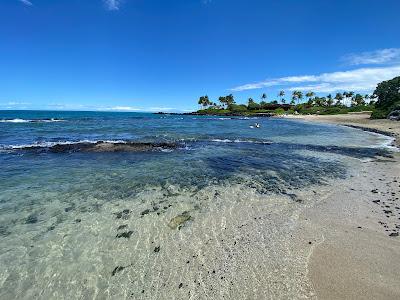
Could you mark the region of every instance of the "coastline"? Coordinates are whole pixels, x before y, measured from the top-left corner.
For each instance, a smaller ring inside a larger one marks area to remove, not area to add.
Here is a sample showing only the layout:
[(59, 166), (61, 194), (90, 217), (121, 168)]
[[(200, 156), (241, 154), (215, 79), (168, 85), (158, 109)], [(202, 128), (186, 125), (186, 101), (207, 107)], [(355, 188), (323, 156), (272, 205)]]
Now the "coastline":
[[(400, 153), (394, 153), (392, 158), (376, 159), (355, 164), (349, 179), (341, 183), (339, 188), (332, 187), (332, 192), (313, 207), (302, 214), (299, 220), (320, 236), (311, 250), (308, 263), (308, 276), (318, 299), (400, 299), (400, 289), (398, 285), (400, 278), (398, 271), (400, 267), (400, 242), (399, 238), (400, 218), (399, 202), (398, 197), (400, 190)], [(400, 122), (385, 120), (370, 120), (367, 113), (325, 116), (302, 115), (288, 117), (288, 118), (347, 126), (390, 136), (395, 138), (394, 144), (399, 146)]]
[[(258, 181), (255, 172), (239, 173), (241, 180), (206, 181), (205, 185), (195, 185), (181, 176), (178, 181), (167, 181), (161, 186), (158, 178), (146, 177), (150, 170), (154, 175), (173, 158), (176, 144), (126, 143), (118, 137), (101, 142), (64, 142), (54, 148), (52, 142), (39, 149), (17, 148), (14, 162), (28, 157), (57, 159), (63, 172), (54, 173), (48, 189), (42, 182), (49, 182), (46, 175), (50, 167), (32, 173), (33, 178), (24, 180), (34, 186), (45, 186), (38, 191), (31, 189), (16, 199), (16, 206), (6, 214), (0, 227), (4, 246), (0, 255), (0, 298), (53, 298), (61, 295), (67, 298), (174, 299), (317, 299), (360, 298), (399, 299), (399, 237), (389, 235), (400, 231), (398, 196), (400, 176), (398, 152), (392, 157), (377, 149), (356, 153), (345, 147), (342, 152), (329, 149), (331, 145), (360, 145), (356, 147), (378, 146), (388, 140), (358, 130), (339, 128), (335, 126), (309, 126), (302, 121), (256, 120), (263, 124), (260, 131), (247, 129), (253, 121), (241, 120), (224, 121), (199, 118), (196, 128), (214, 122), (209, 128), (233, 126), (232, 131), (246, 130), (254, 135), (276, 131), (282, 124), (295, 130), (296, 136), (288, 136), (286, 141), (299, 144), (293, 149), (286, 143), (274, 153), (274, 143), (246, 144), (251, 150), (251, 159), (261, 154), (258, 161), (247, 160), (245, 155), (235, 156), (261, 170), (267, 168), (269, 180)], [(212, 152), (221, 147), (222, 153), (244, 145), (217, 140), (212, 146)], [(4, 187), (0, 200), (12, 199), (25, 189), (18, 187), (12, 189)], [(285, 154), (279, 165), (264, 165), (273, 155), (277, 159), (281, 153)], [(186, 172), (191, 164), (178, 165), (174, 159), (174, 173)], [(231, 162), (224, 158), (213, 162), (224, 168)], [(311, 136), (321, 138), (322, 148), (307, 137)], [(141, 166), (131, 158), (137, 155), (146, 163)], [(181, 118), (172, 118), (175, 125), (182, 126)], [(318, 164), (307, 163), (314, 157), (318, 158)], [(156, 164), (148, 164), (151, 157), (157, 158)], [(143, 178), (141, 186), (130, 184)], [(188, 170), (195, 173), (202, 164)], [(136, 169), (146, 171), (137, 176)], [(26, 206), (26, 199), (35, 204)], [(62, 126), (72, 126), (67, 120)], [(62, 193), (53, 193), (62, 187)], [(238, 121), (245, 126), (236, 127)], [(16, 290), (16, 285), (25, 287)], [(189, 118), (188, 123), (196, 122)]]
[(392, 121), (387, 119), (370, 119), (371, 112), (365, 112), (363, 113), (353, 113), (337, 115), (293, 115), (279, 116), (278, 118), (294, 119), (313, 122), (325, 123), (345, 126), (372, 132), (385, 135), (390, 136), (395, 138), (395, 145), (400, 148), (400, 122), (396, 121)]

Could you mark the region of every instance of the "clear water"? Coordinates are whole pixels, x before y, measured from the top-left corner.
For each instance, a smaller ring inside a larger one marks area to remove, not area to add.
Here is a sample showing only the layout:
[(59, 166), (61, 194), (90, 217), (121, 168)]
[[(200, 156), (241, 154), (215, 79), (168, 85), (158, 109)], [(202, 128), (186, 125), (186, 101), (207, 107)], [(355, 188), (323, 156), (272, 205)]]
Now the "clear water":
[[(150, 264), (154, 236), (165, 246), (177, 247), (170, 228), (165, 225), (175, 216), (188, 211), (193, 216), (186, 227), (188, 236), (198, 229), (197, 237), (204, 233), (200, 228), (209, 218), (232, 208), (232, 201), (271, 201), (270, 211), (279, 217), (268, 226), (271, 236), (284, 228), (281, 223), (289, 221), (294, 212), (290, 203), (297, 199), (297, 191), (312, 185), (322, 184), (328, 180), (347, 177), (347, 159), (363, 159), (386, 154), (386, 150), (378, 148), (388, 140), (381, 136), (345, 127), (315, 124), (283, 119), (224, 118), (203, 116), (158, 115), (143, 113), (69, 112), (30, 111), (0, 111), (0, 297), (5, 299), (14, 298), (106, 298), (143, 297), (142, 290), (148, 291), (159, 280), (175, 282), (175, 277), (167, 272), (175, 262), (175, 256), (161, 263), (160, 272), (167, 277), (151, 277), (149, 269), (139, 264)], [(22, 150), (26, 146), (33, 145), (45, 148), (58, 143), (72, 143), (101, 141), (179, 142), (180, 147), (172, 151), (126, 152), (110, 153), (55, 153)], [(120, 265), (138, 267), (117, 271), (139, 279), (130, 288), (125, 277), (115, 280), (114, 267)], [(119, 225), (127, 225), (125, 231), (134, 226), (132, 238), (116, 238)], [(147, 298), (172, 297), (170, 290), (162, 294), (147, 293)], [(274, 195), (288, 197), (286, 202), (273, 202)], [(250, 128), (256, 122), (260, 123), (261, 129)], [(188, 271), (187, 276), (197, 276)]]

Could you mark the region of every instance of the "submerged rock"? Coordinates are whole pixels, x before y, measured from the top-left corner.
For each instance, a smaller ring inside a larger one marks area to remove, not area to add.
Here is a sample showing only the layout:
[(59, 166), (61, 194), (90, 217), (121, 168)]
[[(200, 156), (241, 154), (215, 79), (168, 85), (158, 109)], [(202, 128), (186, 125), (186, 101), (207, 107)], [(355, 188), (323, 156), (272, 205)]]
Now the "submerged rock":
[(26, 224), (33, 224), (38, 222), (38, 218), (37, 215), (33, 214), (32, 214), (28, 216), (25, 221)]
[(121, 218), (125, 220), (127, 220), (129, 217), (129, 215), (131, 211), (128, 209), (124, 209), (124, 210), (120, 212), (114, 213), (114, 216), (115, 214), (117, 219), (121, 219)]
[(151, 210), (147, 209), (141, 212), (141, 216), (142, 216), (146, 215), (150, 213), (150, 211)]
[(121, 225), (116, 229), (119, 230), (129, 227), (127, 226), (129, 225), (124, 224), (125, 225)]
[(118, 233), (116, 236), (116, 238), (128, 238), (128, 240), (133, 233), (133, 231), (128, 231), (126, 232)]
[(119, 272), (125, 269), (125, 267), (121, 266), (117, 266), (117, 268), (116, 266), (112, 272), (112, 276), (113, 276)]
[(172, 228), (170, 229), (175, 229), (179, 227), (191, 219), (191, 216), (186, 212), (183, 213), (173, 218), (172, 218), (168, 224), (168, 227)]
[(66, 144), (56, 144), (52, 146), (48, 147), (34, 146), (30, 146), (20, 149), (23, 150), (32, 150), (42, 152), (64, 153), (77, 152), (139, 152), (159, 150), (172, 150), (178, 148), (178, 144), (174, 143), (156, 143), (134, 142), (110, 142), (100, 141), (95, 143), (85, 142), (81, 142)]

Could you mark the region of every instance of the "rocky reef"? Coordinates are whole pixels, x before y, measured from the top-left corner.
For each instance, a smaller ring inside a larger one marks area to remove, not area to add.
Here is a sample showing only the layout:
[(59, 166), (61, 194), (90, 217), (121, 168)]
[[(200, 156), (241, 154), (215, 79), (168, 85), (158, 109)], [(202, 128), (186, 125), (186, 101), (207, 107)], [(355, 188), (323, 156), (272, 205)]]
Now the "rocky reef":
[(22, 150), (27, 150), (41, 152), (61, 153), (82, 152), (141, 152), (163, 150), (172, 150), (178, 148), (179, 145), (175, 143), (167, 143), (133, 142), (112, 142), (100, 141), (95, 143), (86, 142), (82, 142), (65, 144), (56, 144), (48, 147), (36, 146), (29, 146), (19, 149)]

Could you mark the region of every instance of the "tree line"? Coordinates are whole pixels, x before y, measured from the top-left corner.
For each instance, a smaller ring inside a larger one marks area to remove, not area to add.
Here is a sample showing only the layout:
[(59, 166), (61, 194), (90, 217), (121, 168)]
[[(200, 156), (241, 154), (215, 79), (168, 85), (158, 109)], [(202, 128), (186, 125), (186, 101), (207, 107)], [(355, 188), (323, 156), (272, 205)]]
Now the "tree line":
[[(368, 104), (373, 105), (376, 101), (376, 96), (367, 94), (363, 95), (357, 93), (357, 94), (352, 91), (340, 93), (341, 92), (336, 93), (334, 97), (331, 93), (322, 97), (316, 96), (315, 92), (309, 91), (304, 95), (302, 91), (298, 90), (291, 91), (289, 105), (293, 106), (301, 104), (299, 103), (306, 104), (311, 107), (314, 106), (328, 107), (335, 106), (345, 106), (344, 101), (350, 103), (350, 106), (362, 106)], [(270, 102), (266, 102), (268, 97), (266, 93), (262, 93), (260, 97), (261, 102), (257, 102), (252, 98), (248, 98), (247, 105), (241, 104), (237, 104), (232, 94), (225, 96), (218, 97), (218, 103), (211, 101), (207, 95), (199, 97), (198, 104), (205, 109), (209, 108), (216, 109), (228, 109), (242, 107), (242, 109), (247, 108), (248, 110), (267, 109), (272, 106), (281, 105), (279, 104), (285, 105), (287, 101), (286, 101), (285, 96), (286, 94), (284, 90), (280, 90), (277, 96), (278, 96), (279, 100), (274, 100)], [(307, 100), (305, 103), (302, 102), (305, 96)]]

